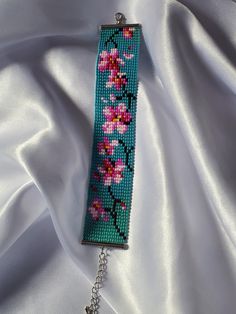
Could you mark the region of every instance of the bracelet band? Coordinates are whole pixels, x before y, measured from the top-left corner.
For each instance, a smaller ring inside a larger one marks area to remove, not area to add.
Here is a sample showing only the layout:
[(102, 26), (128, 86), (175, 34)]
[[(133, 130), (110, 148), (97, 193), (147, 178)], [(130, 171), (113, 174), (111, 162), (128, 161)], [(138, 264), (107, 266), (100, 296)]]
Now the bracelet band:
[(82, 244), (91, 244), (103, 246), (111, 246), (123, 248), (127, 248), (132, 200), (134, 169), (135, 171), (135, 161), (136, 118), (138, 83), (137, 77), (141, 31), (141, 24), (116, 24), (114, 25), (102, 25), (100, 29), (100, 36), (96, 66), (95, 116), (94, 125), (93, 144), (88, 191)]

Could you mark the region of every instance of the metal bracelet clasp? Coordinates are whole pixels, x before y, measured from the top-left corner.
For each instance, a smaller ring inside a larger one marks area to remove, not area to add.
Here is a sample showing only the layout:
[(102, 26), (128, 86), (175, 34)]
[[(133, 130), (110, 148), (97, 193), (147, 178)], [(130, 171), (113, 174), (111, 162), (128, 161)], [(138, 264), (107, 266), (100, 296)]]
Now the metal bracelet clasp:
[(116, 24), (120, 25), (121, 24), (125, 24), (126, 23), (126, 19), (124, 14), (119, 12), (118, 12), (115, 14)]

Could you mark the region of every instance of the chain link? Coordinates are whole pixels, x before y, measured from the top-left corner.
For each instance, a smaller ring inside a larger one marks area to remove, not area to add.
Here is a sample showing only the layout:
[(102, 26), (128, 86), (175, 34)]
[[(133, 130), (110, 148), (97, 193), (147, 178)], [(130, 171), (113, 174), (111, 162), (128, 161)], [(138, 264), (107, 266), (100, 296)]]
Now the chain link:
[(107, 259), (108, 253), (108, 249), (106, 249), (106, 252), (104, 247), (103, 246), (99, 255), (99, 263), (98, 270), (95, 282), (92, 288), (92, 290), (90, 304), (89, 306), (86, 306), (85, 310), (87, 314), (98, 314), (99, 305), (100, 299), (99, 289), (102, 288), (105, 277), (107, 270), (107, 264), (108, 260)]

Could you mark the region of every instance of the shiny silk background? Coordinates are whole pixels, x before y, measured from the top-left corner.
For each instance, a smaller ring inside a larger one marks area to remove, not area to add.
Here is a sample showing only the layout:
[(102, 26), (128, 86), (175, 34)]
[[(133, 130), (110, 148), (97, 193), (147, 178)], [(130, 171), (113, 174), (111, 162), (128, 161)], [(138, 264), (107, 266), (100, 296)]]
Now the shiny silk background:
[(98, 25), (113, 22), (114, 12), (122, 11), (130, 23), (142, 23), (143, 31), (139, 73), (140, 80), (137, 117), (137, 139), (133, 202), (128, 251), (114, 250), (110, 251), (107, 280), (102, 290), (101, 313), (138, 314), (142, 313), (173, 314), (234, 314), (236, 310), (236, 160), (236, 2), (228, 0), (147, 0), (143, 1), (87, 0), (0, 0), (0, 235), (0, 314), (69, 314), (82, 313), (89, 300), (91, 287), (96, 274), (98, 248), (79, 245), (82, 234), (92, 140), (94, 109), (95, 64), (98, 40)]

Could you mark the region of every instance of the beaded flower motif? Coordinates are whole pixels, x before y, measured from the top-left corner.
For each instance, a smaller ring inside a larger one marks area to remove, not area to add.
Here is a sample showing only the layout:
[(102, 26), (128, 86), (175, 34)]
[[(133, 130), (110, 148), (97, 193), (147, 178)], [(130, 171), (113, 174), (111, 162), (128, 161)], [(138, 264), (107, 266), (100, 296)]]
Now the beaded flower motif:
[(121, 134), (125, 133), (127, 130), (130, 123), (132, 119), (131, 117), (131, 113), (127, 111), (126, 105), (122, 103), (120, 103), (117, 107), (107, 106), (103, 109), (103, 113), (107, 121), (103, 124), (102, 128), (104, 132), (104, 133), (108, 133), (112, 134), (115, 129)]
[(117, 140), (112, 140), (110, 143), (108, 137), (104, 137), (102, 142), (99, 142), (97, 147), (98, 149), (99, 154), (104, 155), (113, 155), (114, 150), (115, 146), (119, 145)]
[(117, 161), (113, 161), (109, 159), (104, 159), (103, 162), (102, 166), (98, 166), (98, 170), (101, 175), (102, 173), (104, 184), (105, 185), (111, 185), (112, 183), (113, 182), (117, 184), (122, 180), (123, 176), (123, 174), (122, 173), (125, 167), (125, 165), (122, 160), (123, 159), (118, 159)]
[(112, 48), (110, 52), (106, 51), (102, 51), (100, 54), (100, 60), (98, 64), (98, 69), (103, 72), (103, 71), (108, 70), (112, 71), (116, 71), (118, 72), (120, 68), (119, 66), (122, 65), (124, 65), (124, 61), (119, 57), (118, 49), (116, 48)]
[(109, 218), (108, 214), (107, 214), (102, 206), (102, 202), (99, 198), (95, 198), (92, 203), (92, 204), (88, 209), (92, 216), (94, 220), (98, 220), (100, 216), (101, 218), (102, 216), (103, 221), (108, 221), (109, 219)]

